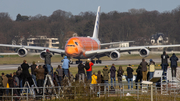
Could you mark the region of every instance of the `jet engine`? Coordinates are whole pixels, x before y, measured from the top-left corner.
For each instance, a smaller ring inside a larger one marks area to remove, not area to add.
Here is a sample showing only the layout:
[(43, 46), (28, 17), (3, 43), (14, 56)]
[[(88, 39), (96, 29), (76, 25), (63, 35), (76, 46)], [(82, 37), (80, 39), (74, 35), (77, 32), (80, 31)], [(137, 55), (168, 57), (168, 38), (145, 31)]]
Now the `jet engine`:
[(26, 49), (24, 48), (20, 48), (20, 50), (19, 48), (17, 52), (20, 57), (25, 57), (27, 54), (28, 53)]
[(114, 51), (110, 53), (110, 57), (112, 60), (116, 60), (120, 58), (120, 53), (118, 51)]
[(142, 48), (144, 49), (140, 49), (139, 52), (140, 56), (143, 57), (147, 57), (148, 56), (150, 51), (146, 48)]
[(43, 60), (45, 60), (45, 57), (44, 56), (46, 52), (46, 50), (42, 51), (40, 54), (40, 58)]

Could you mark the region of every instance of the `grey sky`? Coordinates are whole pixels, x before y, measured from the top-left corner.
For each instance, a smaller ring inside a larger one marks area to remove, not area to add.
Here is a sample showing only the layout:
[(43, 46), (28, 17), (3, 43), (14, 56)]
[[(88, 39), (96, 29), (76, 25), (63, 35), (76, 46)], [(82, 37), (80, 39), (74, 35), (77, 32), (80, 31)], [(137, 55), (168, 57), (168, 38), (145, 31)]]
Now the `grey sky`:
[(107, 13), (111, 11), (115, 11), (115, 10), (119, 12), (128, 12), (128, 10), (133, 8), (138, 9), (143, 8), (147, 10), (148, 11), (156, 10), (160, 12), (169, 11), (170, 11), (173, 9), (174, 9), (180, 5), (180, 0), (0, 0), (0, 12), (5, 12), (9, 13), (10, 17), (14, 20), (15, 20), (18, 13), (22, 15), (33, 16), (39, 14), (47, 16), (49, 16), (56, 10), (60, 9), (67, 12), (71, 12), (73, 15), (77, 15), (81, 12), (89, 11), (96, 12), (98, 6), (101, 6), (101, 12), (103, 12)]

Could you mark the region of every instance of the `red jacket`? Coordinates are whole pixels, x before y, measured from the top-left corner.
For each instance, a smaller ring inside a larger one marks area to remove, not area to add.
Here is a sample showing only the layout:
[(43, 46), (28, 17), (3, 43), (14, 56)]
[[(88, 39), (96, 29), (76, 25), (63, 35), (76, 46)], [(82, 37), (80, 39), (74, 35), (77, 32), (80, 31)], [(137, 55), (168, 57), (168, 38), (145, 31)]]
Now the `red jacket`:
[(90, 68), (87, 70), (85, 71), (92, 71), (92, 66), (94, 65), (91, 61), (89, 64)]

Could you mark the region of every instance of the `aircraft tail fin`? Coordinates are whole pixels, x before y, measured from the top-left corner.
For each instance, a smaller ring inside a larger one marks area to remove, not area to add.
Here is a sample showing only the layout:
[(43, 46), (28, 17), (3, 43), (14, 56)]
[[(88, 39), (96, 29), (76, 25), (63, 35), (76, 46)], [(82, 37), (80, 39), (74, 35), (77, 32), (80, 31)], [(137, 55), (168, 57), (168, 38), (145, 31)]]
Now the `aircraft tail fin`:
[(100, 6), (98, 6), (98, 8), (96, 18), (94, 29), (93, 36), (91, 37), (95, 38), (98, 38), (99, 31), (100, 17)]

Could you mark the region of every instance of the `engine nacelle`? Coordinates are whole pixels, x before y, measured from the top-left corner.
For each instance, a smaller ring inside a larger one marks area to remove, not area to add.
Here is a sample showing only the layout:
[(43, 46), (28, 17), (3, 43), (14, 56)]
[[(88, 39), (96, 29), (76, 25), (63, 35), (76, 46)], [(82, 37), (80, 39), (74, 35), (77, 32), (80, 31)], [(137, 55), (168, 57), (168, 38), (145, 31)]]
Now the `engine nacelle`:
[(142, 48), (144, 49), (140, 49), (139, 53), (141, 57), (145, 57), (149, 56), (150, 51), (146, 48)]
[(110, 53), (110, 57), (112, 60), (116, 60), (120, 58), (120, 53), (118, 51), (114, 51)]
[(26, 49), (24, 48), (20, 48), (20, 50), (19, 48), (17, 52), (20, 57), (25, 57), (27, 54), (28, 53)]
[(40, 54), (40, 58), (43, 60), (45, 60), (45, 57), (44, 56), (46, 52), (46, 50), (42, 51)]

